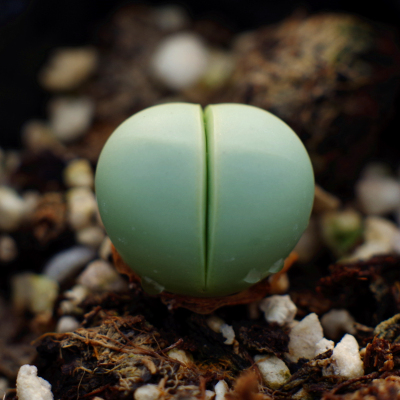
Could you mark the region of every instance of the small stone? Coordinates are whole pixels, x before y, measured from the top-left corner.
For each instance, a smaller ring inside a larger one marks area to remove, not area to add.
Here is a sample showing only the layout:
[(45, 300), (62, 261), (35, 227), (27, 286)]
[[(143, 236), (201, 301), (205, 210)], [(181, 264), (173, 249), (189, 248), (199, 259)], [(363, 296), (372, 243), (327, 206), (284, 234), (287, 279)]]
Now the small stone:
[(135, 390), (134, 395), (134, 400), (156, 400), (160, 399), (161, 395), (161, 392), (157, 385), (153, 384), (148, 384), (142, 386)]
[(364, 375), (363, 364), (360, 357), (358, 344), (355, 338), (351, 334), (346, 334), (333, 350), (331, 367), (333, 368), (333, 374), (341, 376), (350, 379), (356, 378)]
[(338, 339), (344, 333), (356, 334), (356, 330), (354, 325), (355, 321), (348, 311), (344, 309), (333, 309), (328, 312), (322, 316), (321, 320), (321, 324), (323, 327), (326, 336), (332, 339)]
[(193, 363), (192, 362), (192, 360), (186, 351), (178, 349), (173, 349), (169, 351), (168, 351), (167, 355), (171, 358), (177, 360), (182, 363), (187, 364)]
[(392, 253), (400, 247), (399, 243), (399, 238), (400, 232), (397, 226), (392, 222), (381, 217), (373, 216), (368, 216), (364, 222), (364, 230), (363, 234), (364, 238), (364, 243), (356, 248), (352, 255), (345, 259), (350, 260), (365, 260), (375, 255)]
[(361, 208), (366, 214), (381, 215), (387, 214), (396, 210), (399, 208), (400, 200), (400, 184), (396, 178), (381, 176), (365, 179), (361, 179), (357, 184), (355, 189), (357, 198)]
[(58, 321), (56, 328), (56, 332), (60, 333), (73, 332), (79, 328), (80, 326), (79, 322), (74, 317), (70, 316), (62, 316)]
[(222, 324), (220, 328), (220, 331), (223, 337), (226, 339), (224, 343), (228, 345), (232, 345), (234, 343), (235, 339), (235, 333), (232, 326), (231, 326), (227, 324)]
[(216, 395), (214, 391), (208, 390), (206, 390), (205, 393), (205, 400), (210, 400), (214, 399)]
[(168, 5), (164, 6), (158, 7), (154, 10), (154, 20), (158, 27), (163, 30), (168, 31), (172, 31), (181, 29), (185, 27), (189, 22), (189, 18), (187, 14), (183, 8), (179, 6), (175, 5)]
[(155, 76), (164, 84), (171, 89), (176, 90), (181, 90), (193, 85), (203, 76), (206, 71), (209, 57), (209, 53), (207, 48), (200, 37), (194, 34), (185, 32), (182, 32), (170, 35), (161, 42), (154, 53), (151, 65)]
[(4, 162), (4, 169), (7, 176), (10, 176), (14, 174), (20, 166), (21, 164), (21, 155), (19, 151), (15, 151), (9, 150), (5, 153)]
[(12, 261), (17, 257), (18, 253), (17, 246), (15, 241), (11, 236), (7, 235), (1, 235), (0, 238), (0, 262), (2, 262), (7, 263)]
[(37, 367), (29, 365), (24, 365), (19, 368), (16, 384), (18, 400), (52, 400), (54, 399), (53, 395), (51, 391), (51, 387), (50, 383), (43, 379), (37, 376)]
[(36, 120), (30, 120), (22, 126), (21, 138), (24, 146), (28, 149), (33, 152), (41, 152), (45, 150), (52, 149), (60, 149), (63, 147), (59, 141), (55, 137), (50, 127), (47, 122)]
[(60, 283), (69, 277), (75, 274), (85, 265), (95, 257), (95, 250), (82, 246), (75, 246), (58, 253), (48, 261), (44, 268), (44, 274), (50, 278)]
[(83, 187), (79, 187), (68, 190), (66, 194), (67, 205), (68, 211), (68, 221), (71, 226), (74, 230), (79, 230), (85, 227), (90, 226), (94, 222), (97, 208), (97, 205), (93, 191), (91, 189)]
[(79, 276), (77, 279), (77, 283), (87, 288), (92, 291), (109, 291), (120, 292), (128, 290), (127, 282), (122, 278), (111, 264), (104, 260), (98, 259), (90, 263)]
[(317, 315), (314, 312), (305, 317), (290, 330), (289, 337), (289, 342), (288, 346), (289, 352), (287, 355), (291, 361), (296, 362), (301, 358), (310, 359), (314, 358), (317, 344), (323, 337), (323, 331)]
[(4, 151), (0, 146), (0, 185), (3, 185), (6, 177), (5, 178), (4, 164), (4, 160), (5, 154), (4, 156)]
[(12, 289), (13, 305), (17, 312), (21, 313), (27, 310), (35, 314), (42, 314), (51, 315), (53, 311), (54, 305), (58, 295), (59, 287), (56, 281), (44, 275), (40, 275), (27, 272), (19, 274), (13, 276), (12, 281)]
[(109, 259), (112, 253), (112, 243), (109, 237), (107, 236), (106, 236), (100, 246), (99, 251), (99, 255), (102, 259), (107, 260)]
[(68, 163), (63, 172), (65, 185), (69, 187), (86, 187), (93, 188), (94, 178), (92, 168), (90, 162), (86, 159), (74, 159)]
[(293, 321), (295, 316), (297, 312), (297, 308), (291, 300), (289, 295), (274, 295), (263, 299), (260, 303), (259, 308), (264, 312), (264, 316), (267, 322), (272, 323), (276, 323), (282, 326), (289, 323)]
[(329, 350), (333, 350), (335, 345), (334, 346), (334, 342), (325, 338), (322, 338), (316, 345), (315, 357), (316, 356), (323, 353), (324, 353)]
[(76, 240), (79, 244), (90, 247), (97, 248), (101, 245), (105, 237), (105, 234), (103, 229), (97, 226), (90, 226), (81, 229), (76, 232)]
[(208, 88), (213, 89), (223, 86), (227, 82), (233, 71), (235, 63), (233, 58), (229, 52), (222, 51), (218, 50), (212, 50), (209, 54), (208, 62), (207, 67), (202, 77), (200, 83)]
[(9, 386), (9, 383), (7, 379), (3, 377), (0, 377), (0, 397), (1, 399), (5, 398), (6, 393)]
[(293, 400), (313, 400), (313, 396), (309, 393), (303, 388), (302, 388), (296, 392), (292, 397)]
[(388, 164), (379, 162), (371, 162), (366, 165), (362, 171), (360, 176), (362, 180), (373, 179), (377, 179), (390, 176), (392, 172), (391, 168)]
[(34, 191), (27, 191), (23, 193), (22, 197), (24, 201), (24, 205), (25, 209), (24, 216), (26, 220), (28, 220), (32, 218), (41, 200), (41, 196), (38, 192)]
[(216, 396), (215, 395), (215, 400), (225, 400), (225, 395), (229, 392), (229, 388), (227, 384), (224, 380), (220, 380), (215, 386), (214, 389)]
[(67, 143), (81, 138), (86, 132), (90, 126), (94, 112), (94, 105), (92, 100), (83, 97), (79, 98), (73, 98), (59, 97), (51, 101), (49, 105), (50, 116), (49, 116), (51, 128), (56, 138), (62, 142)]
[(285, 363), (280, 359), (273, 355), (255, 355), (254, 360), (257, 364), (262, 376), (264, 384), (268, 387), (275, 390), (279, 389), (280, 387), (290, 379), (291, 375), (289, 370)]
[(317, 213), (321, 213), (331, 211), (336, 211), (340, 207), (341, 203), (339, 199), (335, 196), (328, 192), (318, 185), (315, 185), (315, 194), (313, 208), (313, 212)]
[(288, 291), (290, 284), (289, 278), (287, 274), (285, 273), (278, 273), (280, 274), (270, 276), (269, 281), (270, 287), (270, 291), (269, 289), (270, 294), (278, 294), (280, 295), (285, 293)]
[(220, 333), (222, 325), (226, 323), (219, 317), (214, 315), (213, 315), (209, 317), (208, 317), (206, 321), (207, 324), (210, 329), (217, 333)]
[(75, 89), (77, 87), (90, 77), (97, 67), (98, 56), (96, 50), (90, 47), (82, 47), (80, 48), (61, 48), (57, 49), (52, 53), (50, 58), (39, 74), (39, 81), (44, 88), (51, 91), (63, 91)]
[(89, 290), (85, 287), (81, 285), (75, 285), (69, 290), (63, 293), (63, 294), (66, 299), (67, 300), (63, 300), (60, 304), (60, 310), (62, 314), (70, 314), (75, 313), (80, 315), (81, 311), (78, 307), (82, 301), (89, 295)]
[(221, 333), (224, 338), (226, 339), (224, 343), (230, 345), (234, 343), (235, 337), (235, 333), (232, 327), (224, 322), (224, 320), (223, 320), (217, 316), (213, 315), (209, 317), (208, 317), (206, 321), (207, 324), (210, 329), (217, 333)]
[(24, 200), (20, 197), (16, 191), (11, 188), (7, 186), (0, 186), (0, 230), (4, 231), (9, 232), (17, 230), (20, 226), (25, 216), (25, 204)]

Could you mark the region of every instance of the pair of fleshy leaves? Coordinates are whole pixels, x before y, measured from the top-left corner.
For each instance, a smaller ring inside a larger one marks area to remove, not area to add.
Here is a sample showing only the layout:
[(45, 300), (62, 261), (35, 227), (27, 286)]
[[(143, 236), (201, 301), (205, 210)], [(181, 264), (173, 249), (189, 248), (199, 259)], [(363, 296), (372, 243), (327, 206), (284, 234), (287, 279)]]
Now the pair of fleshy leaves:
[(121, 256), (142, 279), (142, 284), (150, 291), (165, 291), (193, 296), (221, 296), (241, 291), (281, 268), (284, 260), (296, 244), (307, 225), (312, 205), (314, 190), (313, 172), (307, 152), (296, 134), (284, 123), (272, 114), (255, 107), (237, 104), (210, 105), (203, 111), (199, 105), (182, 103), (170, 103), (149, 108), (136, 114), (120, 125), (107, 142), (100, 156), (96, 174), (96, 192), (100, 213), (108, 234)]

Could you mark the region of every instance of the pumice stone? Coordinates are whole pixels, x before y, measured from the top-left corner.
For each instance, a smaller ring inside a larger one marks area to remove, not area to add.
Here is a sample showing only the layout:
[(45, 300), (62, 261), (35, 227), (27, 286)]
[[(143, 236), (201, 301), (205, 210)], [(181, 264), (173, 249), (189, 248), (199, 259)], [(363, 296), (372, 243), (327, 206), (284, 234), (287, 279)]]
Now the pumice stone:
[(310, 159), (301, 141), (288, 125), (269, 112), (252, 106), (237, 104), (208, 105), (204, 111), (198, 104), (169, 103), (148, 108), (134, 115), (121, 124), (109, 138), (100, 155), (95, 178), (96, 194), (101, 217), (107, 232), (116, 249), (124, 260), (141, 278), (143, 287), (152, 294), (163, 291), (196, 297), (223, 296), (242, 291), (282, 268), (284, 261), (296, 244), (308, 224), (314, 196), (314, 178)]

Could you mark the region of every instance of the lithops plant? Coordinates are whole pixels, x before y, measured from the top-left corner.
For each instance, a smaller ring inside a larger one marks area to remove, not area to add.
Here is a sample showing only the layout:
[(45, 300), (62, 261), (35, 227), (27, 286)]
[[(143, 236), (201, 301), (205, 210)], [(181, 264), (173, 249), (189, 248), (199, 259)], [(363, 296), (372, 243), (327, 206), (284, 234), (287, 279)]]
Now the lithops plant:
[(242, 291), (282, 268), (284, 260), (294, 247), (308, 223), (314, 197), (314, 183), (313, 172), (307, 152), (298, 137), (283, 121), (266, 111), (252, 106), (237, 104), (210, 105), (203, 110), (198, 104), (170, 103), (148, 108), (134, 115), (119, 126), (111, 136), (103, 149), (98, 162), (95, 183), (100, 214), (108, 234), (122, 258), (140, 277), (144, 288), (152, 293), (164, 291), (196, 297), (223, 296)]

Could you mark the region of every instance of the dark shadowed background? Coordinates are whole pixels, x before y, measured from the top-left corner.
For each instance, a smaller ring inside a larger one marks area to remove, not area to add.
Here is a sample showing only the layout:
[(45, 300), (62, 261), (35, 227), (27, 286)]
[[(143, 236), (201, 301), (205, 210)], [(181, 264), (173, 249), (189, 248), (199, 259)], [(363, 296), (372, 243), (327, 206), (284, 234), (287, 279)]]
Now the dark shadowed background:
[[(36, 80), (37, 72), (51, 49), (57, 46), (70, 46), (96, 42), (96, 33), (98, 29), (116, 9), (129, 2), (117, 0), (0, 0), (0, 146), (4, 148), (14, 148), (20, 146), (19, 133), (21, 125), (29, 118), (44, 116), (47, 94), (40, 88)], [(327, 11), (347, 11), (376, 21), (398, 26), (400, 21), (400, 0), (381, 0), (377, 2), (366, 2), (360, 7), (360, 1), (331, 0), (327, 1), (313, 0), (304, 1), (290, 0), (270, 1), (245, 0), (190, 0), (173, 3), (183, 6), (194, 19), (214, 18), (234, 31), (241, 31), (255, 28), (262, 25), (279, 21), (300, 8), (310, 12)], [(150, 1), (145, 4), (170, 4), (162, 1)]]

